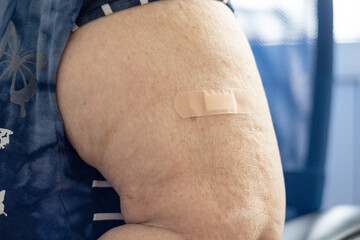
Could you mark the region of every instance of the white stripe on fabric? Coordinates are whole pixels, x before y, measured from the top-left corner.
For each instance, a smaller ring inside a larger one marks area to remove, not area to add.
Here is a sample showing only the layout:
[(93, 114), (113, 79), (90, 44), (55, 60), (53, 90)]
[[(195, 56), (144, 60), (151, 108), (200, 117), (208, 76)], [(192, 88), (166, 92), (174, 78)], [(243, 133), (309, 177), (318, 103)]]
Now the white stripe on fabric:
[(148, 0), (140, 0), (140, 2), (143, 6), (143, 4), (147, 4), (148, 2)]
[(76, 23), (73, 25), (72, 32), (73, 32), (77, 30), (79, 28)]
[(106, 181), (93, 180), (92, 186), (93, 188), (97, 187), (102, 188), (113, 187)]
[(120, 213), (95, 213), (93, 217), (93, 221), (97, 221), (112, 220), (123, 220), (122, 214)]
[(105, 4), (101, 6), (102, 9), (105, 15), (108, 15), (113, 13), (113, 12), (109, 4)]

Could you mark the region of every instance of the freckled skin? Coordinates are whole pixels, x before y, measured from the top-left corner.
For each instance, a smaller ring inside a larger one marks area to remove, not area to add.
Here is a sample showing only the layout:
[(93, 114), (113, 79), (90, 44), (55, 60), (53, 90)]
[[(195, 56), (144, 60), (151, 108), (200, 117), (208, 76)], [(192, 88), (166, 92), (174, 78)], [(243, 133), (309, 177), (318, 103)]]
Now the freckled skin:
[[(283, 227), (285, 206), (282, 170), (275, 136), (262, 84), (249, 46), (231, 11), (220, 2), (209, 0), (167, 0), (125, 10), (94, 21), (82, 27), (71, 36), (61, 61), (57, 78), (57, 96), (67, 136), (82, 158), (101, 172), (116, 190), (120, 197), (123, 215), (127, 225), (112, 229), (102, 236), (100, 240), (144, 239), (175, 240), (280, 239)], [(173, 107), (175, 95), (180, 91), (215, 88), (232, 88), (253, 89), (257, 94), (258, 109), (252, 114), (224, 115), (181, 119)]]

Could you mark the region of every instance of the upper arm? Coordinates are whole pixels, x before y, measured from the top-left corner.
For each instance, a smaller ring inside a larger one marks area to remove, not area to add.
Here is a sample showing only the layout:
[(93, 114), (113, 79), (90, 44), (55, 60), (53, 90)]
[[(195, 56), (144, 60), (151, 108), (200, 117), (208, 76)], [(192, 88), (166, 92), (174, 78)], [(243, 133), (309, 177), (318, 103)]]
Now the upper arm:
[[(129, 223), (146, 223), (176, 231), (188, 232), (192, 231), (199, 236), (205, 236), (204, 229), (226, 230), (226, 234), (245, 234), (250, 237), (258, 237), (265, 232), (279, 236), (284, 215), (284, 193), (280, 159), (266, 99), (251, 51), (243, 34), (229, 10), (217, 1), (161, 1), (113, 14), (84, 26), (72, 35), (67, 45), (58, 71), (57, 84), (57, 95), (60, 109), (68, 138), (85, 161), (99, 169), (120, 195), (124, 218)], [(181, 119), (174, 110), (174, 98), (179, 91), (210, 89), (215, 88), (242, 88), (257, 91), (258, 109), (252, 114), (224, 115)]]

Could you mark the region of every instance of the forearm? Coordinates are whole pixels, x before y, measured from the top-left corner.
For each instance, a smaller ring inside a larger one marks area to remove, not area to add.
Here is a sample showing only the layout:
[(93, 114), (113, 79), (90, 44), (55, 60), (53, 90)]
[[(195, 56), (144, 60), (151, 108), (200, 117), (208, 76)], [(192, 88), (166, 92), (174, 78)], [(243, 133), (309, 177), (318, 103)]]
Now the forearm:
[(168, 231), (164, 229), (149, 226), (142, 224), (128, 224), (115, 228), (114, 228), (104, 234), (99, 240), (185, 240), (180, 234)]

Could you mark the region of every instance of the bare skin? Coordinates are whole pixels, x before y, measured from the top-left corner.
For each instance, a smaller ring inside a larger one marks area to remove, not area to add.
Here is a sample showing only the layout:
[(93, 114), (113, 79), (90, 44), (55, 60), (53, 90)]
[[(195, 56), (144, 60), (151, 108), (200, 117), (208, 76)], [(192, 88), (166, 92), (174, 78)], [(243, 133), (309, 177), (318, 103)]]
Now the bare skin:
[[(276, 140), (262, 84), (248, 43), (232, 13), (224, 4), (211, 0), (169, 0), (152, 3), (122, 11), (94, 21), (80, 28), (70, 38), (62, 58), (57, 77), (57, 97), (67, 136), (82, 158), (88, 163), (98, 169), (115, 189), (120, 196), (123, 216), (127, 224), (113, 229), (103, 235), (100, 240), (192, 240), (281, 239), (285, 207), (284, 187), (281, 164)], [(258, 110), (252, 114), (224, 115), (181, 119), (173, 107), (174, 98), (179, 91), (210, 89), (214, 88), (237, 88), (252, 89), (257, 92)]]

